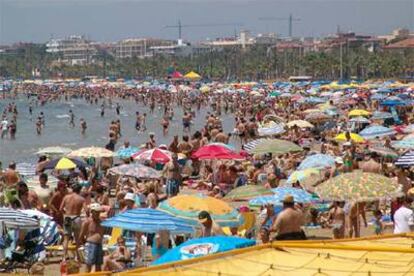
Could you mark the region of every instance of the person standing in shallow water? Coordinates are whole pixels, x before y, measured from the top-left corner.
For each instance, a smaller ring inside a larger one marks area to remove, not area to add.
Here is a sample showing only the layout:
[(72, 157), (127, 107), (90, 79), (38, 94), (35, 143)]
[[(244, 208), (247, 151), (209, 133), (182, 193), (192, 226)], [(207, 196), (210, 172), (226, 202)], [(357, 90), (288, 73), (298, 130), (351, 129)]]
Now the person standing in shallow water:
[(84, 135), (85, 135), (87, 127), (87, 125), (86, 121), (82, 118), (80, 120), (81, 134)]

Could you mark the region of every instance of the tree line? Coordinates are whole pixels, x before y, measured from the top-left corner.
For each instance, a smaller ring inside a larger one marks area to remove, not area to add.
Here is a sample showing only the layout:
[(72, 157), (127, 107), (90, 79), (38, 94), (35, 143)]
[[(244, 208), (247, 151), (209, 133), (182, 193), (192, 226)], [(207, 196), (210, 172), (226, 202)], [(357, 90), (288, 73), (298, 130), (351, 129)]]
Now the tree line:
[(102, 77), (125, 78), (166, 78), (168, 67), (183, 73), (190, 71), (196, 71), (205, 78), (221, 80), (257, 80), (282, 79), (294, 75), (308, 75), (318, 79), (334, 80), (342, 77), (347, 80), (352, 77), (360, 79), (379, 78), (400, 78), (414, 75), (414, 49), (369, 51), (366, 47), (347, 49), (341, 53), (339, 48), (333, 48), (329, 51), (311, 52), (295, 49), (281, 51), (274, 47), (256, 45), (244, 50), (239, 47), (225, 48), (221, 50), (214, 50), (199, 54), (183, 57), (159, 55), (153, 57), (116, 59), (105, 51), (100, 50), (94, 58), (94, 62), (86, 65), (69, 65), (56, 62), (58, 55), (47, 53), (45, 45), (27, 44), (12, 53), (0, 53), (0, 76), (8, 78), (32, 78), (34, 69), (39, 69), (41, 78), (51, 78), (55, 77), (76, 78), (92, 75)]

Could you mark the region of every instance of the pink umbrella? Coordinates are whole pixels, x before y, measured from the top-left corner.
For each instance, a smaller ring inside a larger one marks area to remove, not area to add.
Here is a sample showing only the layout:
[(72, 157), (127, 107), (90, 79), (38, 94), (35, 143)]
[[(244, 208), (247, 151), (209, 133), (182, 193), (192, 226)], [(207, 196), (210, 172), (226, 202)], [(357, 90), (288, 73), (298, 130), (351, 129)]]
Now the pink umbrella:
[(145, 160), (157, 162), (155, 163), (166, 163), (170, 161), (171, 159), (171, 152), (169, 151), (156, 148), (157, 149), (153, 149), (141, 151), (133, 155), (132, 154), (132, 159), (145, 161)]
[(192, 155), (192, 158), (203, 160), (214, 159), (235, 159), (239, 160), (246, 159), (243, 156), (233, 151), (226, 147), (220, 145), (212, 144), (211, 145), (207, 145), (200, 148)]

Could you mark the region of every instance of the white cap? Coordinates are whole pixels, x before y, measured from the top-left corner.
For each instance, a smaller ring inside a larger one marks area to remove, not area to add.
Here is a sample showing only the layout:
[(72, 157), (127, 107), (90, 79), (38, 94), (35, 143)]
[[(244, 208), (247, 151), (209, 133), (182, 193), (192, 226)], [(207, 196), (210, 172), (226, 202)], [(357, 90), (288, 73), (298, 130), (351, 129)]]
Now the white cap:
[(342, 164), (343, 164), (343, 158), (341, 157), (336, 157), (335, 159), (335, 163)]
[(130, 200), (135, 202), (135, 194), (133, 193), (127, 193), (124, 198), (124, 200)]
[(91, 211), (95, 211), (99, 212), (103, 211), (103, 210), (100, 204), (98, 203), (93, 203), (89, 205), (89, 207)]

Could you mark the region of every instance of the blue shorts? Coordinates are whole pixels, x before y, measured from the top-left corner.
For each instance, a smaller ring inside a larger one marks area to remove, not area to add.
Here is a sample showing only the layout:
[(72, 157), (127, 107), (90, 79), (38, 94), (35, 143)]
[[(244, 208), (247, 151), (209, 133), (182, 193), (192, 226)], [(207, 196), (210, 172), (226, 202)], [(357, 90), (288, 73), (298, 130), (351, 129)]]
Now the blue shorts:
[(171, 179), (167, 179), (166, 182), (166, 194), (169, 196), (174, 196), (178, 194), (179, 192), (179, 184), (180, 184), (178, 180)]
[(104, 257), (103, 251), (102, 244), (98, 244), (89, 242), (86, 242), (85, 247), (85, 263), (90, 266), (95, 265), (102, 265), (103, 263), (103, 255)]

